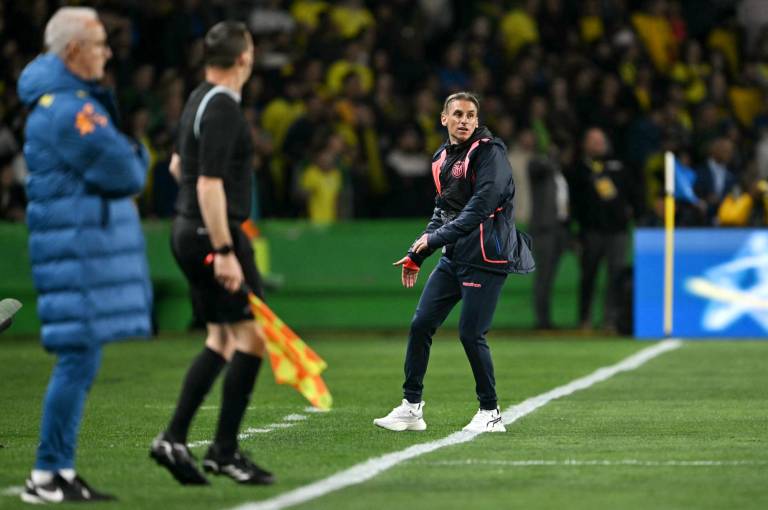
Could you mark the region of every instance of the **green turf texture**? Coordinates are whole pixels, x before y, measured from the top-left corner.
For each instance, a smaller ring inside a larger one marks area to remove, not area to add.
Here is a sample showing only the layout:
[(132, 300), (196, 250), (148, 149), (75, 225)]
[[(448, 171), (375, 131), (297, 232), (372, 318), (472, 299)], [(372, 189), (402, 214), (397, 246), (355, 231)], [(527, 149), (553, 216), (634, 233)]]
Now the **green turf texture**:
[[(296, 507), (303, 509), (403, 508), (436, 509), (495, 508), (545, 509), (556, 508), (581, 509), (766, 509), (768, 500), (768, 342), (691, 342), (636, 369), (547, 405), (508, 427), (507, 434), (490, 434), (410, 460), (358, 486), (350, 487)], [(217, 477), (209, 488), (181, 487), (147, 457), (149, 442), (169, 419), (184, 371), (202, 344), (198, 334), (113, 345), (105, 349), (103, 366), (88, 403), (80, 440), (77, 470), (97, 488), (117, 494), (119, 503), (88, 506), (115, 509), (222, 509), (271, 497), (330, 475), (372, 457), (444, 437), (461, 428), (476, 411), (471, 374), (459, 343), (448, 334), (436, 339), (425, 389), (427, 432), (397, 434), (373, 427), (371, 421), (399, 404), (404, 336), (307, 339), (330, 364), (325, 377), (335, 398), (335, 410), (326, 414), (304, 413), (305, 403), (292, 389), (275, 385), (268, 370), (261, 374), (245, 427), (263, 427), (293, 413), (309, 416), (292, 427), (254, 436), (241, 444), (257, 461), (275, 472), (280, 482), (271, 487), (243, 487)], [(614, 339), (512, 339), (491, 336), (500, 398), (504, 408), (615, 363), (650, 344)], [(42, 397), (53, 360), (32, 340), (0, 338), (0, 492), (21, 485), (33, 462)], [(750, 461), (752, 465), (692, 466), (593, 465), (511, 466), (502, 462), (526, 460), (567, 461)], [(215, 427), (216, 410), (205, 407), (193, 425), (190, 441), (210, 438)], [(28, 508), (15, 496), (0, 495), (0, 508)], [(218, 384), (204, 405), (218, 404), (220, 389)], [(202, 457), (205, 447), (194, 450)]]

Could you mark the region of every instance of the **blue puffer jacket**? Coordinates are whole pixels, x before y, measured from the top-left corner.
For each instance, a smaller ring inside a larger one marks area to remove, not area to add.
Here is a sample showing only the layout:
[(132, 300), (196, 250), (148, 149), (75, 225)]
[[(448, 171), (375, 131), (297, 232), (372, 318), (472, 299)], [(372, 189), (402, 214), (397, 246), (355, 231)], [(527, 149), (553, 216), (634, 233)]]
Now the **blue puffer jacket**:
[(144, 241), (137, 211), (131, 197), (142, 189), (146, 178), (147, 156), (143, 148), (137, 148), (114, 127), (109, 108), (113, 104), (96, 84), (83, 81), (68, 71), (59, 57), (45, 53), (25, 67), (18, 84), (19, 97), (32, 109), (26, 124), (24, 151), (29, 171), (27, 182), (29, 246), (33, 277), (38, 294), (38, 311), (42, 324), (42, 343), (48, 349), (79, 348), (129, 337), (148, 336), (151, 332), (151, 313), (152, 299)]

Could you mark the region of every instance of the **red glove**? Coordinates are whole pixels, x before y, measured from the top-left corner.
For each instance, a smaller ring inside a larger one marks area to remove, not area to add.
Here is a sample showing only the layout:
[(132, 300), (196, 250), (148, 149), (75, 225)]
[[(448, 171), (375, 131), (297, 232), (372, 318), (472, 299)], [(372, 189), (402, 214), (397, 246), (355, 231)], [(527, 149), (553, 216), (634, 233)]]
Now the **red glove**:
[(404, 287), (409, 288), (413, 287), (417, 279), (420, 268), (407, 254), (406, 256), (392, 264), (395, 266), (402, 266), (401, 277), (401, 281)]

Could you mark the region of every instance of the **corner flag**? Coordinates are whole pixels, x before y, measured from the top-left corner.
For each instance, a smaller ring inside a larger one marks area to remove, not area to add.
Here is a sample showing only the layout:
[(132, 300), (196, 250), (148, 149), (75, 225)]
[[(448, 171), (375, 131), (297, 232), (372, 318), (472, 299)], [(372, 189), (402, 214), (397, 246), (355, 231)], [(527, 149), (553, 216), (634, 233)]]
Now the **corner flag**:
[(668, 150), (665, 154), (665, 218), (664, 285), (663, 331), (665, 336), (670, 337), (673, 329), (674, 271), (674, 235), (675, 213), (675, 198), (678, 192), (676, 185), (679, 179), (685, 187), (687, 183), (693, 195), (692, 184), (684, 178), (688, 175), (684, 171), (677, 171), (685, 168), (677, 162), (673, 153)]

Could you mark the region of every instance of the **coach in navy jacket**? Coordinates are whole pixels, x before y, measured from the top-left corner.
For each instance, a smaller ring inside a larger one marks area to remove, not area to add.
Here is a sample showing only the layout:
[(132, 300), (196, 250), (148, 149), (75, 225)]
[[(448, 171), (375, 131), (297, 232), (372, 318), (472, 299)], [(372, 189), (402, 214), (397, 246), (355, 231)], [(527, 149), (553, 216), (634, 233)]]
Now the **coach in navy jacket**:
[(92, 8), (62, 8), (51, 19), (46, 28), (45, 39), (49, 52), (36, 58), (24, 70), (17, 85), (20, 98), (32, 109), (26, 124), (24, 151), (30, 173), (27, 180), (29, 241), (33, 277), (38, 294), (38, 311), (42, 324), (42, 342), (45, 348), (58, 356), (45, 399), (37, 461), (23, 499), (33, 502), (79, 499), (98, 499), (96, 490), (82, 490), (86, 483), (74, 474), (74, 451), (84, 400), (99, 367), (102, 344), (128, 337), (148, 336), (151, 331), (150, 313), (152, 300), (144, 242), (136, 207), (131, 197), (144, 187), (148, 156), (114, 127), (112, 97), (95, 83), (103, 76), (104, 65), (111, 55), (104, 30)]
[(425, 231), (413, 244), (405, 257), (394, 264), (402, 267), (401, 279), (405, 288), (414, 286), (423, 259), (442, 247), (443, 255), (426, 284), (411, 324), (405, 363), (405, 378), (402, 403), (385, 417), (374, 420), (374, 424), (393, 431), (424, 430), (422, 391), (433, 335), (459, 300), (463, 301), (459, 327), (461, 340), (473, 372), (480, 409), (464, 430), (475, 432), (503, 432), (504, 428), (497, 402), (493, 364), (485, 336), (490, 326), (500, 293), (508, 273), (527, 273), (535, 269), (528, 236), (517, 230), (514, 223), (513, 204), (515, 190), (505, 145), (478, 122), (479, 101), (472, 93), (460, 92), (446, 98), (440, 122), (448, 129), (448, 140), (433, 157), (432, 170), (437, 192), (436, 207)]
[(513, 213), (513, 201), (515, 190), (505, 144), (498, 138), (494, 137), (486, 127), (480, 125), (468, 140), (456, 144), (444, 143), (433, 156), (433, 175), (437, 191), (436, 207), (424, 233), (427, 247), (418, 253), (413, 249), (409, 250), (408, 257), (418, 266), (437, 249), (445, 247), (446, 256), (455, 263), (502, 274), (531, 272), (534, 267), (528, 236), (515, 228)]

